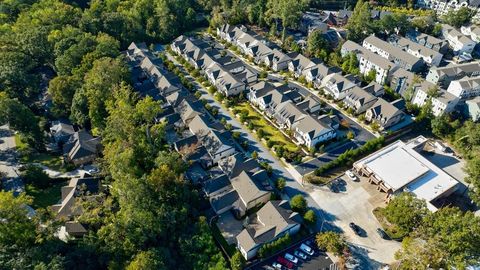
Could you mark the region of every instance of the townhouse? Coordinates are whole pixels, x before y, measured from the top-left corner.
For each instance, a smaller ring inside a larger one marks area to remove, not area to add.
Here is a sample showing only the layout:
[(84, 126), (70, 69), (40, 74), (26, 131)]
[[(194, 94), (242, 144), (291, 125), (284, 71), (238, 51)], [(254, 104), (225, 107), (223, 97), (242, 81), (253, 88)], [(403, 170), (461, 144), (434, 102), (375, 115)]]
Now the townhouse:
[(288, 70), (297, 78), (303, 75), (304, 70), (308, 69), (308, 68), (312, 67), (321, 62), (319, 59), (312, 59), (312, 60), (299, 53), (293, 53), (289, 54), (290, 58), (292, 58), (288, 65)]
[(426, 80), (434, 84), (438, 84), (443, 88), (448, 88), (451, 82), (455, 80), (458, 80), (465, 77), (474, 77), (480, 75), (480, 61), (475, 61), (477, 62), (473, 62), (461, 64), (451, 64), (447, 66), (443, 67), (432, 67), (426, 77)]
[(359, 114), (364, 113), (364, 112), (375, 104), (378, 98), (365, 90), (357, 86), (356, 86), (348, 93), (343, 102), (348, 108), (352, 108), (355, 114)]
[(293, 135), (297, 142), (306, 146), (309, 148), (313, 148), (317, 146), (317, 144), (330, 140), (336, 137), (336, 130), (332, 128), (332, 126), (319, 119), (312, 116), (307, 113), (305, 116), (296, 122), (293, 126)]
[(453, 111), (459, 100), (458, 97), (440, 88), (432, 97), (429, 92), (437, 86), (427, 81), (425, 81), (420, 84), (414, 85), (414, 94), (412, 100), (412, 104), (415, 104), (419, 106), (422, 106), (426, 104), (428, 100), (431, 100), (431, 106), (432, 112), (435, 116), (439, 116), (444, 113), (448, 113)]
[(478, 77), (467, 77), (454, 81), (452, 81), (447, 89), (448, 92), (457, 97), (461, 99), (467, 99), (471, 97), (473, 97), (480, 96), (480, 76), (476, 76)]
[(461, 28), (461, 32), (465, 35), (470, 36), (470, 37), (474, 42), (479, 43), (480, 43), (480, 26), (476, 25), (471, 25), (467, 26), (462, 26)]
[(408, 39), (398, 36), (393, 36), (389, 39), (391, 44), (398, 47), (402, 49), (408, 53), (418, 58), (420, 58), (430, 66), (439, 66), (443, 56), (442, 54), (434, 50), (427, 47), (423, 46)]
[(341, 52), (342, 56), (344, 57), (350, 53), (354, 53), (356, 55), (359, 62), (359, 67), (360, 71), (363, 75), (367, 75), (371, 70), (375, 70), (376, 74), (375, 81), (380, 84), (384, 84), (387, 80), (392, 70), (394, 70), (396, 65), (392, 63), (378, 55), (368, 50), (356, 43), (352, 41), (348, 40), (342, 45)]
[(448, 43), (446, 40), (440, 39), (430, 35), (423, 33), (421, 33), (415, 30), (411, 30), (406, 33), (406, 38), (410, 40), (423, 46), (438, 52), (444, 54), (448, 48)]
[(387, 129), (401, 122), (405, 118), (405, 113), (396, 106), (400, 101), (398, 100), (391, 103), (388, 102), (382, 98), (378, 98), (376, 102), (367, 110), (365, 116), (367, 121), (371, 122), (375, 122), (379, 125), (381, 130)]
[(477, 43), (453, 27), (444, 23), (442, 26), (442, 33), (443, 37), (448, 41), (449, 46), (453, 51), (455, 55), (466, 54), (471, 54), (473, 50)]
[(407, 88), (408, 90), (413, 83), (414, 83), (415, 79), (415, 74), (402, 68), (398, 68), (393, 72), (392, 73), (389, 78), (391, 88), (397, 93), (401, 95), (403, 98), (408, 93)]
[(469, 118), (476, 122), (477, 121), (480, 119), (480, 96), (478, 96), (474, 98), (466, 101), (465, 103), (466, 105), (466, 113)]
[(430, 9), (435, 10), (438, 15), (445, 15), (448, 11), (453, 10), (457, 10), (463, 7), (467, 7), (472, 10), (477, 11), (472, 19), (474, 21), (480, 21), (480, 2), (477, 0), (418, 0), (417, 5), (421, 7)]
[(334, 73), (327, 76), (322, 80), (322, 85), (323, 89), (326, 93), (331, 95), (335, 100), (339, 100), (344, 99), (348, 92), (356, 86), (360, 86), (360, 80), (355, 76), (351, 74), (344, 76), (338, 73)]
[(288, 64), (291, 60), (291, 58), (286, 54), (277, 49), (273, 49), (271, 54), (266, 55), (263, 62), (269, 67), (271, 67), (274, 71), (278, 71), (287, 69), (288, 68)]

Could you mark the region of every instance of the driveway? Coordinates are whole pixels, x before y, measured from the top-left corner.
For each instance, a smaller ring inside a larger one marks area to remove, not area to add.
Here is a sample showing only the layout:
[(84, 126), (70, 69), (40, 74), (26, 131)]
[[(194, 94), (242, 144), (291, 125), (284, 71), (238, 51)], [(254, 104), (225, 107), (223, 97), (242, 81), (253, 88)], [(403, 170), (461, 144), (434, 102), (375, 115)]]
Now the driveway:
[(341, 154), (350, 149), (354, 149), (358, 147), (360, 143), (349, 141), (344, 144), (340, 146), (325, 153), (319, 157), (313, 158), (294, 167), (301, 175), (305, 175), (311, 173), (317, 168), (322, 166), (331, 161), (335, 159)]
[(5, 173), (7, 177), (18, 177), (18, 162), (15, 149), (16, 145), (13, 131), (9, 129), (8, 125), (0, 126), (0, 172)]
[(236, 236), (242, 232), (243, 228), (243, 221), (239, 220), (237, 220), (234, 216), (231, 211), (227, 211), (219, 216), (216, 224), (221, 232), (223, 236), (228, 244), (235, 244), (236, 246)]
[[(333, 217), (328, 221), (335, 225), (345, 236), (350, 245), (353, 252), (359, 260), (359, 264), (358, 269), (376, 269), (383, 264), (388, 264), (394, 262), (394, 253), (401, 247), (401, 243), (394, 241), (382, 239), (377, 233), (376, 229), (381, 227), (371, 211), (378, 206), (385, 206), (384, 199), (386, 194), (377, 191), (374, 185), (369, 184), (365, 178), (361, 178), (359, 182), (353, 182), (344, 175), (340, 178), (344, 181), (344, 186), (338, 189), (341, 191), (335, 194), (326, 187), (319, 188), (310, 194), (318, 204), (322, 206), (328, 217)], [(361, 236), (356, 235), (349, 227), (350, 221), (360, 226), (362, 232)]]

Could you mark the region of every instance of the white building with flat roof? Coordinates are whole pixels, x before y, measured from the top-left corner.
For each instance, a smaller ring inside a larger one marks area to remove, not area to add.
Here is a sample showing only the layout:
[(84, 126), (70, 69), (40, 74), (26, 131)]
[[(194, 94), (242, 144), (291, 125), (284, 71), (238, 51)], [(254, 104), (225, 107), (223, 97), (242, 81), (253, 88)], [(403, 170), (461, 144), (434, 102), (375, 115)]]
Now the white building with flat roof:
[(437, 207), (434, 205), (434, 201), (442, 197), (448, 196), (456, 190), (459, 182), (454, 178), (422, 156), (420, 152), (430, 141), (424, 137), (420, 136), (406, 143), (400, 140), (354, 163), (354, 170), (360, 174), (369, 178), (369, 182), (378, 185), (378, 190), (386, 192), (388, 199), (397, 194), (404, 192), (412, 192), (418, 199), (425, 199), (428, 208), (432, 211), (436, 211)]

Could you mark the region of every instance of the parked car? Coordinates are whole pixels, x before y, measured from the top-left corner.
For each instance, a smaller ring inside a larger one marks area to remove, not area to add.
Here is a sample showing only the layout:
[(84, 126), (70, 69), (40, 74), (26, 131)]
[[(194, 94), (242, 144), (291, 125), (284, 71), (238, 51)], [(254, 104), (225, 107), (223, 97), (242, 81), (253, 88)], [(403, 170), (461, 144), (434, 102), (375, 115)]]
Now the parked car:
[(295, 264), (299, 263), (298, 262), (298, 258), (297, 258), (291, 254), (290, 253), (286, 253), (284, 257), (291, 262)]
[(301, 251), (297, 249), (297, 250), (294, 251), (294, 254), (295, 256), (304, 260), (307, 260), (308, 258), (306, 254)]
[(284, 266), (288, 269), (293, 269), (294, 265), (293, 263), (286, 259), (280, 256), (277, 258), (277, 262)]
[(349, 227), (353, 230), (356, 235), (360, 235), (360, 230), (359, 226), (352, 222), (350, 224), (349, 222)]
[(305, 244), (302, 243), (300, 246), (300, 250), (301, 250), (305, 253), (311, 256), (314, 254), (314, 250), (309, 246)]
[(333, 181), (331, 181), (328, 185), (328, 186), (330, 190), (331, 191), (335, 193), (338, 193), (339, 191), (339, 190), (336, 184), (335, 180)]
[(357, 181), (360, 179), (350, 170), (348, 170), (344, 173), (353, 181)]
[(283, 264), (281, 264), (278, 262), (273, 262), (272, 265), (273, 268), (278, 270), (282, 270), (284, 269), (282, 265)]
[(379, 235), (382, 239), (387, 239), (389, 238), (385, 231), (381, 230), (383, 229), (377, 228), (376, 230)]

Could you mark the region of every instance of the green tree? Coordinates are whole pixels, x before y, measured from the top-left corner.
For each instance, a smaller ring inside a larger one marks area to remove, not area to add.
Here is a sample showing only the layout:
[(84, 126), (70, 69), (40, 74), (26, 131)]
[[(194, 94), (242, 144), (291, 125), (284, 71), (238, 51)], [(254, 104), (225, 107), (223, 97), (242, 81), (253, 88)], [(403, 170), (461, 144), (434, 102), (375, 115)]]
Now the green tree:
[(371, 15), (369, 3), (361, 0), (356, 2), (356, 4), (351, 17), (350, 17), (346, 26), (347, 31), (347, 36), (349, 40), (360, 41), (366, 37), (372, 32), (372, 28)]
[(296, 27), (298, 24), (301, 17), (302, 13), (308, 6), (310, 1), (308, 0), (267, 0), (267, 7), (266, 16), (272, 21), (277, 23), (279, 19), (282, 23), (283, 30), (282, 31), (282, 43), (286, 38), (286, 28), (291, 27)]
[(339, 255), (348, 247), (345, 240), (341, 234), (332, 231), (328, 231), (326, 232), (322, 232), (317, 234), (315, 239), (318, 247), (321, 249), (326, 250), (333, 253), (337, 255)]
[(428, 210), (426, 206), (426, 202), (415, 197), (410, 193), (405, 192), (394, 197), (383, 211), (386, 218), (389, 222), (397, 226), (399, 230), (403, 231), (405, 235), (417, 228), (421, 223), (423, 219), (427, 214)]
[(304, 215), (304, 220), (306, 224), (311, 226), (316, 224), (317, 218), (315, 212), (311, 209), (307, 211), (306, 211)]
[(36, 236), (36, 224), (28, 216), (28, 211), (25, 205), (29, 205), (32, 203), (32, 199), (24, 194), (20, 194), (19, 196), (15, 197), (12, 192), (0, 191), (0, 218), (3, 222), (0, 222), (0, 246), (5, 246), (16, 245), (22, 247), (27, 247), (34, 244)]
[(322, 33), (318, 30), (314, 30), (308, 35), (307, 44), (307, 51), (309, 55), (314, 57), (318, 57), (322, 54), (322, 50), (326, 50), (329, 49), (329, 46), (325, 39), (322, 37)]
[(290, 207), (293, 209), (291, 210), (304, 214), (307, 209), (307, 203), (305, 199), (302, 195), (298, 194), (294, 196), (293, 196), (290, 201)]
[(26, 165), (25, 169), (22, 173), (22, 178), (25, 182), (27, 184), (31, 184), (36, 187), (41, 189), (46, 188), (51, 184), (51, 180), (48, 174), (44, 172), (42, 168), (41, 167), (37, 165), (29, 164), (30, 165)]
[(283, 192), (283, 191), (286, 186), (286, 180), (282, 177), (281, 177), (277, 179), (276, 184), (277, 189), (281, 192)]
[(54, 107), (53, 111), (54, 111), (56, 115), (63, 116), (69, 116), (73, 98), (76, 90), (80, 87), (80, 82), (76, 80), (74, 76), (58, 76), (53, 78), (49, 83), (48, 91), (52, 98), (53, 103)]
[(230, 263), (232, 270), (240, 270), (244, 269), (246, 262), (242, 254), (237, 250), (232, 257), (230, 261)]
[(461, 26), (469, 24), (471, 21), (476, 12), (473, 10), (467, 7), (462, 7), (457, 10), (451, 9), (444, 15), (440, 19), (445, 23), (457, 28), (460, 28)]
[(139, 269), (154, 270), (158, 269), (159, 270), (167, 269), (164, 263), (165, 258), (166, 254), (161, 254), (163, 253), (157, 250), (149, 250), (147, 251), (141, 251), (135, 255), (134, 259), (130, 262), (126, 268), (128, 270), (135, 270)]
[(251, 155), (252, 158), (254, 159), (258, 159), (258, 152), (257, 151), (253, 151)]

